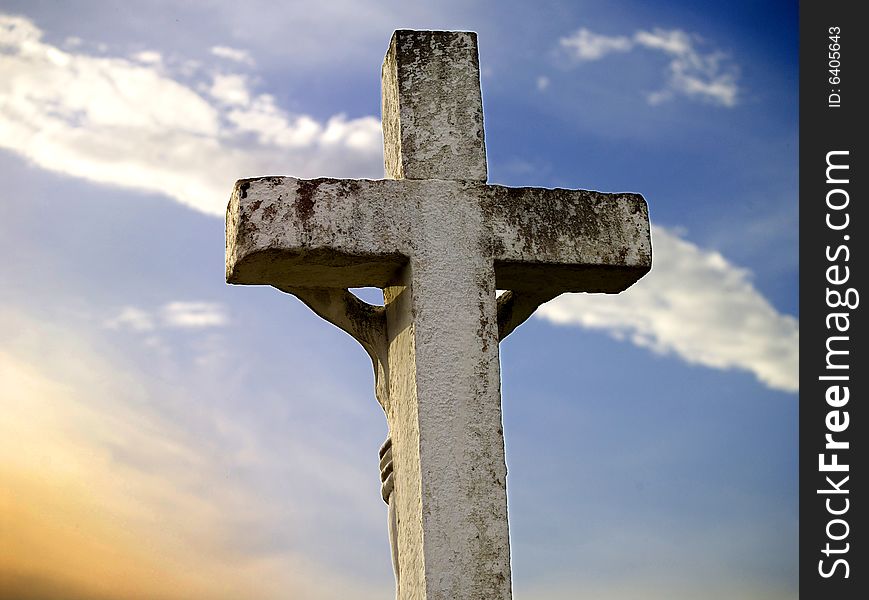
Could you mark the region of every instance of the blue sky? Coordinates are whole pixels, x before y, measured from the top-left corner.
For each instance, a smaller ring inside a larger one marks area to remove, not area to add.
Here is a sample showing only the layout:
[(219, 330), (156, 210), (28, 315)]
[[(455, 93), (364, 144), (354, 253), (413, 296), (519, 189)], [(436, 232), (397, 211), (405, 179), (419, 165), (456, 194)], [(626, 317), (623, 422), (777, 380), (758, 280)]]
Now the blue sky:
[(469, 29), (479, 33), (490, 182), (640, 192), (649, 202), (655, 255), (653, 273), (621, 296), (566, 295), (549, 303), (501, 345), (514, 589), (518, 598), (797, 598), (797, 285), (797, 3), (577, 2), (223, 2), (75, 3), (5, 1), (0, 8), (0, 255), (0, 533), (0, 597), (80, 598), (382, 598), (391, 595), (391, 573), (376, 455), (387, 426), (375, 401), (368, 357), (352, 340), (276, 289), (228, 287), (223, 281), (223, 213), (234, 179), (266, 175), (382, 178), (379, 72), (390, 35), (396, 28)]

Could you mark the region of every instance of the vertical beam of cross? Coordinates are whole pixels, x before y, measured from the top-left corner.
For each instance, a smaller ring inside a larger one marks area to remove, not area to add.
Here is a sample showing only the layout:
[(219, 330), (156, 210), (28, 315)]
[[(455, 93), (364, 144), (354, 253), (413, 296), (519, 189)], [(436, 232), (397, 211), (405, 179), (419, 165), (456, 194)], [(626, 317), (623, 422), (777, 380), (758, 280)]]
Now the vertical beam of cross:
[[(454, 196), (453, 186), (447, 186), (420, 200), (418, 231), (427, 233), (394, 285), (385, 289), (390, 387), (389, 419), (395, 465), (400, 583), (399, 598), (509, 598), (511, 585), (503, 431), (501, 414), (497, 316), (494, 263), (477, 248), (484, 226), (480, 212)], [(386, 173), (393, 179), (421, 179), (453, 181), (486, 181), (487, 174), (476, 36), (472, 32), (395, 32), (383, 65), (383, 114)]]

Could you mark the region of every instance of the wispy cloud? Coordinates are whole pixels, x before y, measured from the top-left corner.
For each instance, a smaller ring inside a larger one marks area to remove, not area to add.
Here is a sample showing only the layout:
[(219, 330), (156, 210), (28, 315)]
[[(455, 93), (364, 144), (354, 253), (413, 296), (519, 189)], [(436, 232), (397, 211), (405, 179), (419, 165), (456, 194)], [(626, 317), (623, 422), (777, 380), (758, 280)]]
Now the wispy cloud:
[[(189, 83), (183, 62), (173, 76), (171, 63), (154, 51), (139, 52), (133, 59), (97, 56), (77, 51), (78, 46), (68, 45), (67, 51), (42, 41), (42, 31), (26, 18), (0, 15), (0, 146), (21, 155), (43, 168), (100, 183), (167, 195), (188, 206), (209, 214), (222, 216), (234, 178), (267, 174), (374, 176), (382, 172), (379, 119), (369, 116), (352, 119), (338, 114), (323, 122), (306, 115), (290, 114), (279, 107), (271, 95), (255, 93), (245, 75), (198, 69)], [(215, 52), (224, 58), (244, 58), (225, 49)]]
[(566, 51), (575, 59), (581, 61), (591, 61), (600, 59), (609, 54), (616, 52), (627, 52), (634, 46), (631, 38), (624, 36), (608, 36), (594, 33), (585, 28), (581, 28), (572, 34), (559, 40), (560, 47)]
[(225, 46), (215, 46), (210, 49), (212, 55), (242, 64), (252, 66), (256, 63), (249, 52), (245, 50), (233, 48)]
[(162, 63), (162, 55), (155, 51), (142, 51), (133, 55), (132, 58), (142, 63), (149, 64), (158, 65)]
[(560, 324), (574, 324), (606, 331), (611, 335), (663, 354), (673, 354), (688, 362), (718, 369), (738, 369), (749, 371), (770, 388), (791, 392), (798, 391), (799, 333), (795, 317), (779, 313), (752, 285), (749, 272), (730, 263), (717, 252), (702, 249), (663, 227), (655, 227), (653, 233), (654, 266), (652, 272), (627, 291), (616, 296), (580, 294), (566, 294), (538, 309), (538, 316)]
[(628, 52), (636, 48), (662, 53), (670, 59), (667, 68), (667, 81), (664, 88), (646, 94), (649, 104), (659, 104), (680, 95), (686, 97), (705, 101), (725, 107), (732, 107), (737, 104), (739, 95), (738, 68), (725, 53), (717, 50), (707, 51), (700, 50), (704, 44), (702, 37), (677, 29), (666, 30), (658, 27), (651, 31), (638, 30), (631, 36), (609, 36), (595, 33), (585, 28), (581, 28), (574, 33), (559, 40), (560, 49), (577, 62), (587, 62), (599, 60), (610, 54)]
[(104, 321), (105, 326), (111, 329), (125, 329), (137, 332), (147, 332), (166, 328), (199, 329), (218, 327), (227, 325), (229, 321), (227, 309), (219, 303), (207, 302), (200, 302), (175, 301), (167, 303), (155, 310), (146, 310), (139, 307), (129, 306), (123, 307), (118, 313)]
[(183, 328), (199, 328), (216, 327), (226, 325), (228, 321), (226, 310), (222, 305), (216, 303), (202, 302), (171, 302), (163, 307), (162, 314), (165, 323), (169, 326)]

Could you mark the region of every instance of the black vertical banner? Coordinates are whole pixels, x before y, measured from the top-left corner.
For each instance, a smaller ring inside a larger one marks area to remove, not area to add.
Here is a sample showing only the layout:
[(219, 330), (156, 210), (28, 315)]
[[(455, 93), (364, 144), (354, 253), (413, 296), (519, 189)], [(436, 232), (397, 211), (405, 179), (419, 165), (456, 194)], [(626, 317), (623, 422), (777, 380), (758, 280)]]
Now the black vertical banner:
[(800, 594), (803, 599), (839, 600), (865, 598), (869, 577), (866, 493), (856, 491), (867, 489), (866, 457), (869, 453), (865, 409), (869, 371), (866, 349), (869, 325), (865, 316), (869, 297), (865, 284), (868, 265), (864, 237), (869, 236), (869, 215), (866, 192), (867, 164), (864, 139), (869, 108), (865, 91), (866, 68), (869, 64), (869, 25), (858, 14), (861, 3), (812, 0), (800, 5), (800, 356)]

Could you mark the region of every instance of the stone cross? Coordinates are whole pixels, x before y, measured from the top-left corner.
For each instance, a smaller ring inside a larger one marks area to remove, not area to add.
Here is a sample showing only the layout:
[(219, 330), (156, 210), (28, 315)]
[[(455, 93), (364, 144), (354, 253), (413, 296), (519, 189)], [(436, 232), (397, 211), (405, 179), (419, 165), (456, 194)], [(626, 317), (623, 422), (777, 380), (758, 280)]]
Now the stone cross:
[[(395, 31), (382, 67), (382, 116), (386, 180), (268, 177), (237, 181), (226, 214), (226, 280), (232, 284), (270, 285), (299, 297), (310, 308), (357, 339), (372, 359), (376, 376), (376, 395), (386, 415), (392, 444), (399, 600), (511, 599), (505, 463), (500, 394), (499, 343), (542, 303), (564, 292), (620, 292), (642, 277), (652, 266), (648, 210), (641, 195), (558, 189), (512, 188), (488, 184), (477, 44), (474, 32)], [(357, 287), (382, 287), (385, 306), (368, 305), (347, 291)]]

